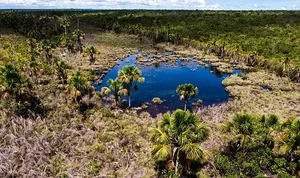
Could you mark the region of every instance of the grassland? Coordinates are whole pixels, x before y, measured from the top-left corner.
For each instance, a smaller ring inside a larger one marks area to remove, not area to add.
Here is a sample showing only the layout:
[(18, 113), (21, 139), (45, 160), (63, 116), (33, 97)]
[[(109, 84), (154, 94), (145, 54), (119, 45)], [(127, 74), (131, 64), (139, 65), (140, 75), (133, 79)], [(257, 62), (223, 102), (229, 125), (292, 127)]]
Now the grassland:
[[(162, 115), (154, 119), (147, 112), (137, 115), (135, 110), (114, 108), (106, 108), (101, 105), (102, 99), (94, 90), (90, 95), (83, 96), (80, 105), (74, 101), (66, 90), (67, 86), (61, 83), (53, 66), (50, 65), (48, 72), (38, 72), (39, 84), (30, 89), (42, 102), (47, 111), (44, 115), (29, 113), (29, 117), (23, 117), (17, 114), (17, 102), (5, 100), (2, 96), (0, 110), (0, 177), (7, 177), (157, 177), (158, 173), (155, 167), (155, 160), (151, 158), (150, 130), (157, 127)], [(233, 75), (224, 80), (223, 84), (234, 99), (221, 105), (206, 107), (196, 112), (199, 119), (207, 124), (211, 132), (210, 138), (201, 145), (214, 154), (216, 150), (223, 150), (234, 135), (221, 132), (223, 125), (229, 121), (238, 113), (248, 113), (258, 117), (265, 115), (276, 114), (282, 122), (292, 118), (300, 118), (300, 84), (293, 82), (289, 75), (279, 75), (277, 70), (265, 70), (261, 66), (249, 65), (248, 60), (237, 60), (228, 56), (223, 59), (220, 55), (214, 53), (208, 54), (207, 51), (190, 43), (174, 44), (170, 41), (156, 44), (157, 50), (151, 47), (155, 40), (146, 34), (141, 40), (140, 35), (136, 33), (131, 34), (117, 33), (113, 30), (82, 25), (85, 36), (83, 43), (85, 47), (92, 45), (100, 51), (93, 66), (89, 65), (89, 58), (79, 53), (69, 54), (61, 46), (53, 50), (53, 56), (65, 62), (69, 66), (66, 70), (70, 79), (73, 72), (80, 71), (91, 81), (102, 76), (94, 75), (90, 68), (101, 69), (108, 72), (115, 64), (117, 60), (125, 58), (124, 51), (135, 53), (139, 50), (146, 52), (161, 50), (173, 51), (180, 55), (194, 55), (198, 61), (207, 61), (223, 70), (244, 69), (248, 70), (247, 74)], [(1, 29), (0, 54), (0, 65), (11, 63), (18, 67), (30, 81), (32, 77), (27, 70), (30, 59), (28, 52), (27, 37), (20, 34), (11, 33), (12, 29)], [(204, 175), (212, 177), (221, 177), (222, 173), (215, 167), (216, 157), (212, 156), (198, 175)], [(42, 63), (46, 63), (44, 57), (45, 52), (41, 50), (41, 54), (37, 59)], [(268, 176), (275, 176), (278, 172), (267, 172)], [(293, 59), (292, 64), (296, 64), (298, 60), (292, 55)], [(297, 27), (297, 20), (294, 21), (292, 29)], [(280, 57), (275, 56), (277, 62)], [(160, 33), (164, 28), (160, 27)], [(178, 33), (176, 29), (172, 33)], [(255, 12), (256, 15), (261, 13)], [(258, 23), (266, 23), (262, 21)]]

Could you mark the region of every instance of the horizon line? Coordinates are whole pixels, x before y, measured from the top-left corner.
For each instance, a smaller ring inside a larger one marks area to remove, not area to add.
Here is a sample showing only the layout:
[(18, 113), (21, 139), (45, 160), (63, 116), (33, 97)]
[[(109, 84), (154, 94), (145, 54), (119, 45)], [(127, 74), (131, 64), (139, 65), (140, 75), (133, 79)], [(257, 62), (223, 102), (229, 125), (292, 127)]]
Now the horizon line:
[(9, 10), (54, 10), (52, 11), (61, 10), (67, 10), (82, 11), (86, 10), (95, 11), (109, 11), (124, 10), (133, 11), (137, 10), (152, 11), (284, 11), (282, 12), (289, 11), (300, 11), (300, 9), (291, 9), (287, 10), (281, 9), (132, 9), (128, 8), (120, 9), (103, 9), (85, 8), (4, 8), (0, 8), (0, 11)]

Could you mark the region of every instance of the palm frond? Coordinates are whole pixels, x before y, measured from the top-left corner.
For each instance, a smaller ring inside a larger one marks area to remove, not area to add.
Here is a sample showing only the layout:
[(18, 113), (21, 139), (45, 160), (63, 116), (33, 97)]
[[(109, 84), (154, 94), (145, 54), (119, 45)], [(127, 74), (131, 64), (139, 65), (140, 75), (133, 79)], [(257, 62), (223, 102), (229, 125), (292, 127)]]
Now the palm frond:
[(207, 161), (210, 156), (209, 152), (202, 148), (199, 144), (195, 143), (190, 143), (185, 145), (180, 148), (180, 151), (184, 152), (188, 160), (198, 161), (202, 164)]
[(152, 156), (152, 158), (158, 161), (165, 161), (171, 158), (172, 154), (172, 150), (170, 146), (168, 145), (154, 145), (152, 148), (151, 152)]
[(153, 129), (151, 133), (151, 137), (150, 138), (153, 143), (158, 144), (168, 144), (169, 142), (169, 137), (167, 133), (159, 129)]

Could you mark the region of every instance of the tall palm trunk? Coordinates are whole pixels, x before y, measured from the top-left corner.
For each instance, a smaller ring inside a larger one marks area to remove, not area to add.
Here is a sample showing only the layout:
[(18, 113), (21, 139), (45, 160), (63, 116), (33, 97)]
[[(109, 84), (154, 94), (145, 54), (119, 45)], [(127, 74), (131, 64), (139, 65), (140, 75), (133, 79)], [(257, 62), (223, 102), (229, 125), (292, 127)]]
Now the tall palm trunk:
[(188, 100), (185, 100), (184, 112), (185, 111), (187, 111), (187, 106)]
[(77, 19), (77, 29), (79, 29), (79, 27), (80, 23), (78, 17)]
[(67, 36), (67, 28), (65, 24), (64, 26), (65, 36)]
[(156, 34), (155, 39), (157, 43), (158, 40), (158, 25), (156, 28)]
[(115, 103), (117, 107), (118, 105), (118, 99), (119, 95), (118, 97), (118, 91), (116, 91), (115, 95), (114, 93), (115, 99)]
[(129, 107), (131, 107), (131, 103), (130, 94), (128, 94), (129, 100)]
[(178, 173), (178, 159), (176, 158), (178, 158), (177, 154), (178, 150), (178, 147), (174, 147), (176, 148), (173, 148), (173, 161), (172, 159), (174, 166), (175, 164), (175, 173)]
[(247, 158), (247, 152), (244, 152), (243, 157), (244, 155), (243, 166), (244, 168), (246, 166)]
[(131, 100), (130, 96), (131, 92), (132, 83), (131, 81), (128, 85), (127, 83), (128, 97), (129, 101), (128, 102), (128, 106), (131, 107)]

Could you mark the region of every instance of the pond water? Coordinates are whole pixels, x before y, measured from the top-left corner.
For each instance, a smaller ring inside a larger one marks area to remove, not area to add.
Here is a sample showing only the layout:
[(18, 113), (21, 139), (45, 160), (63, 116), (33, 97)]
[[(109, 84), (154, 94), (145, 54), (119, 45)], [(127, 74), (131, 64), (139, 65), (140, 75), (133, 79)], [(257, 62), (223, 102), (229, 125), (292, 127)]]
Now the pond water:
[[(197, 87), (198, 87), (198, 95), (189, 101), (188, 109), (193, 109), (192, 103), (200, 99), (203, 101), (201, 106), (205, 106), (227, 102), (230, 96), (225, 90), (224, 86), (221, 83), (223, 79), (229, 75), (218, 72), (216, 69), (209, 64), (200, 67), (197, 62), (191, 60), (191, 62), (182, 62), (178, 58), (177, 64), (167, 63), (161, 63), (158, 65), (144, 65), (136, 64), (137, 60), (135, 55), (131, 55), (123, 61), (118, 61), (118, 64), (104, 77), (101, 85), (93, 84), (97, 91), (100, 91), (102, 87), (107, 86), (107, 80), (111, 78), (114, 79), (118, 76), (118, 71), (127, 65), (134, 65), (142, 71), (142, 77), (145, 77), (145, 82), (142, 84), (138, 84), (138, 90), (134, 91), (131, 96), (131, 103), (132, 107), (139, 107), (143, 103), (147, 102), (152, 104), (146, 109), (153, 117), (157, 114), (175, 110), (179, 108), (183, 109), (184, 105), (183, 101), (179, 100), (179, 96), (176, 92), (176, 89), (179, 84), (190, 83)], [(158, 97), (165, 102), (160, 105), (156, 105), (151, 103), (151, 101), (154, 97)], [(235, 70), (234, 74), (242, 72), (239, 70)], [(121, 98), (127, 100), (127, 96)], [(174, 55), (171, 52), (167, 55)], [(194, 59), (190, 55), (189, 58)]]

